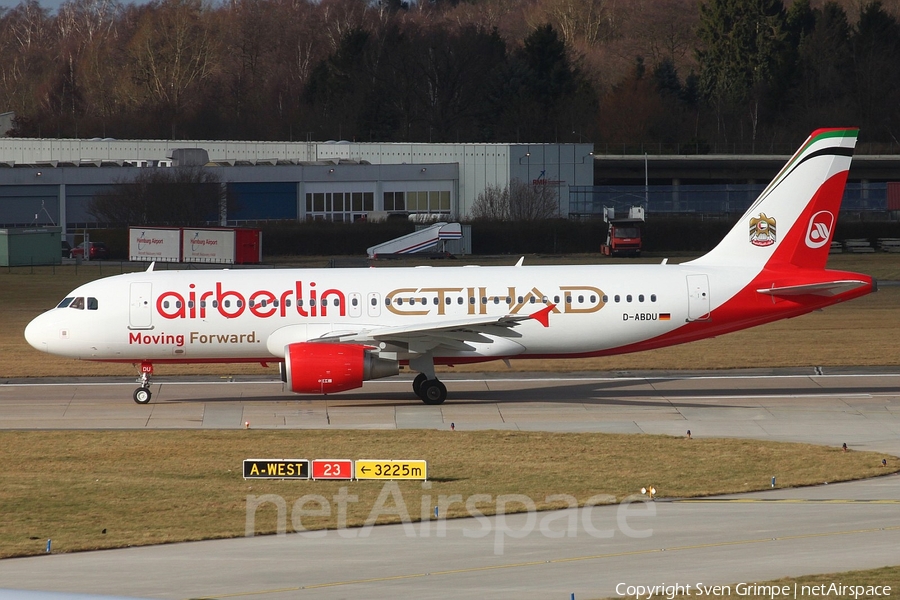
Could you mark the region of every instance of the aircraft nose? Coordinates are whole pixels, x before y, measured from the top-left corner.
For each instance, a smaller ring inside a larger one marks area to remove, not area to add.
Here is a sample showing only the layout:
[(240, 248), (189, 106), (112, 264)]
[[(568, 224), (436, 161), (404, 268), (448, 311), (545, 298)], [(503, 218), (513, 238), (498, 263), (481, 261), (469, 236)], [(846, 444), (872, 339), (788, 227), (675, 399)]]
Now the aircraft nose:
[(29, 322), (26, 327), (24, 333), (26, 340), (31, 346), (40, 351), (48, 352), (48, 339), (46, 321), (45, 315), (40, 315)]

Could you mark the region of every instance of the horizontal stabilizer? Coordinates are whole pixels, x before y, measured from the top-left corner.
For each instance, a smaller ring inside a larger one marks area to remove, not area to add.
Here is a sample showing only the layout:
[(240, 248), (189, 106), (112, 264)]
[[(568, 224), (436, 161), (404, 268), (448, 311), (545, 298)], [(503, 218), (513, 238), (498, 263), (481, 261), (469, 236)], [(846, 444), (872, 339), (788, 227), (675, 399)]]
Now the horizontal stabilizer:
[(824, 282), (808, 284), (787, 286), (774, 286), (770, 288), (757, 289), (758, 293), (766, 294), (776, 296), (797, 296), (804, 295), (833, 296), (862, 287), (870, 285), (869, 282), (858, 280), (840, 280), (838, 281)]

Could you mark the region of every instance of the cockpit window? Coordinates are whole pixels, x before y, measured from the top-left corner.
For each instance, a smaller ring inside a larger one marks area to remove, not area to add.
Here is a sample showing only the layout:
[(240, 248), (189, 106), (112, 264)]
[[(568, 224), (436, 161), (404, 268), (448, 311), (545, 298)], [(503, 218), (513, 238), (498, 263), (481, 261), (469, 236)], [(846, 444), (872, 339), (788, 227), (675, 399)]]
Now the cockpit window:
[(69, 306), (69, 308), (77, 309), (82, 310), (85, 308), (85, 297), (78, 297), (73, 300)]
[(88, 297), (87, 300), (87, 309), (90, 310), (97, 310), (98, 308), (98, 302), (96, 298), (92, 297)]
[(71, 297), (66, 297), (68, 298), (64, 298), (58, 305), (57, 308), (65, 308), (69, 306), (75, 298)]

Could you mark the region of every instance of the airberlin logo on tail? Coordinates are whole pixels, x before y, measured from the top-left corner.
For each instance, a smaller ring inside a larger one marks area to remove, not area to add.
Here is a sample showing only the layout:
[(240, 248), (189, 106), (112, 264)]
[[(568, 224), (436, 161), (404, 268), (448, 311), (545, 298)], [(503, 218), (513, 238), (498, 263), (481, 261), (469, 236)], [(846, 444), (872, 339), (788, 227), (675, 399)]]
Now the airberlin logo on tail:
[(828, 211), (819, 211), (813, 215), (809, 222), (806, 238), (806, 245), (810, 248), (816, 249), (821, 247), (828, 243), (831, 236), (832, 228), (835, 220), (833, 214)]

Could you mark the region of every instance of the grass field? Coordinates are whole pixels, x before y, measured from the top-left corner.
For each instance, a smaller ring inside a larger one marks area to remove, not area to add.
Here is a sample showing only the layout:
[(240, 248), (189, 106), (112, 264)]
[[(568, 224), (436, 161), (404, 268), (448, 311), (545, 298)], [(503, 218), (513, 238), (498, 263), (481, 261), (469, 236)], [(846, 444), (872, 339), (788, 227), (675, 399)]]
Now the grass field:
[[(598, 358), (548, 361), (512, 360), (512, 369), (519, 371), (616, 371), (658, 369), (715, 369), (788, 366), (898, 366), (900, 361), (896, 340), (900, 339), (900, 287), (891, 286), (869, 296), (801, 317), (686, 345), (667, 348), (637, 354)], [(29, 319), (52, 306), (78, 285), (95, 278), (119, 273), (124, 268), (118, 262), (85, 266), (43, 267), (0, 270), (0, 378), (51, 376), (132, 376), (136, 372), (132, 366), (82, 362), (45, 355), (29, 347), (22, 334)], [(883, 280), (900, 280), (900, 258), (892, 254), (844, 255), (831, 256), (830, 268), (862, 272)], [(274, 368), (266, 369), (258, 365), (164, 365), (157, 369), (159, 375), (182, 374), (275, 374)], [(621, 262), (586, 255), (570, 257), (526, 257), (526, 264)], [(481, 264), (512, 264), (518, 257), (471, 257), (466, 261), (427, 262), (433, 264), (453, 266), (470, 262)], [(326, 267), (330, 263), (328, 258), (314, 257), (285, 261), (278, 266)], [(508, 369), (502, 362), (457, 367), (452, 370), (476, 372)], [(410, 265), (416, 261), (389, 261), (384, 268)], [(644, 262), (658, 262), (657, 257)]]
[[(685, 439), (666, 436), (503, 432), (393, 431), (102, 431), (0, 432), (0, 455), (4, 464), (0, 484), (0, 558), (42, 553), (48, 538), (57, 552), (239, 536), (245, 532), (247, 495), (277, 494), (286, 499), (288, 510), (304, 494), (319, 494), (331, 500), (343, 486), (360, 501), (348, 504), (347, 523), (353, 527), (366, 523), (383, 483), (375, 481), (353, 482), (242, 480), (241, 460), (254, 457), (319, 458), (427, 459), (430, 487), (411, 481), (397, 483), (413, 521), (430, 514), (441, 496), (460, 495), (462, 501), (440, 512), (449, 517), (467, 516), (464, 500), (475, 494), (524, 494), (534, 501), (538, 509), (561, 508), (567, 504), (545, 502), (549, 494), (571, 494), (579, 504), (598, 494), (608, 495), (610, 503), (638, 493), (642, 486), (655, 486), (660, 497), (690, 497), (768, 489), (774, 474), (780, 488), (869, 477), (900, 471), (900, 458), (807, 445), (728, 439)], [(276, 508), (270, 503), (256, 513), (256, 533), (270, 533), (276, 530)], [(308, 529), (335, 528), (336, 514), (302, 520)], [(494, 512), (494, 501), (477, 504), (486, 515)], [(378, 518), (377, 523), (398, 521), (393, 516)], [(423, 495), (430, 496), (422, 511)], [(513, 504), (507, 512), (524, 508)]]

